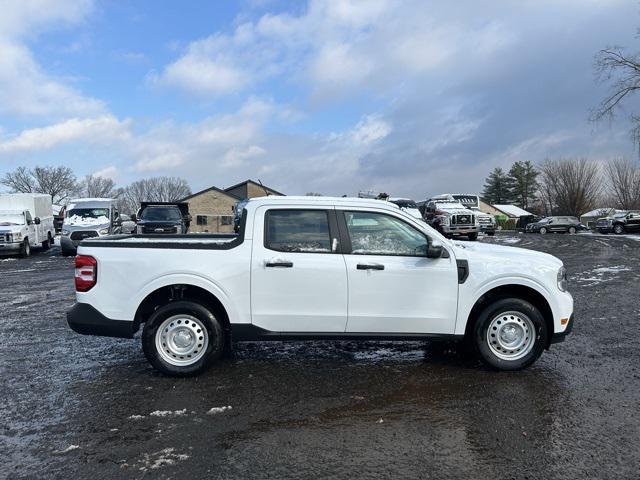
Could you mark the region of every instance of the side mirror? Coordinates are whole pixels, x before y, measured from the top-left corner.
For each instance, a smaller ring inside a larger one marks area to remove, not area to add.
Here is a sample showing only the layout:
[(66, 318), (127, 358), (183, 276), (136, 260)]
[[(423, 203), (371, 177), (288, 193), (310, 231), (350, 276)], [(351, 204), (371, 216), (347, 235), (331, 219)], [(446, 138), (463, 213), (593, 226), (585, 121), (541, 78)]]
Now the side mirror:
[(34, 222), (37, 226), (38, 225), (42, 222), (41, 221), (39, 217), (35, 217)]
[(443, 252), (446, 252), (442, 243), (438, 240), (434, 239), (429, 239), (428, 243), (426, 256), (429, 258), (440, 258), (443, 256)]

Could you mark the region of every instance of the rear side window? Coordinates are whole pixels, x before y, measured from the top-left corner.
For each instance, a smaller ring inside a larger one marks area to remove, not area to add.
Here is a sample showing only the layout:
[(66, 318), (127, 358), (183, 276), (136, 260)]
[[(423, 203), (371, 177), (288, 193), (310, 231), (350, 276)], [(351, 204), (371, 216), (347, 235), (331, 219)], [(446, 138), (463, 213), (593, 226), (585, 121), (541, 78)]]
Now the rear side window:
[(289, 210), (270, 210), (266, 212), (265, 223), (265, 247), (273, 250), (285, 252), (331, 253), (331, 241), (328, 214), (323, 210), (310, 210), (293, 209)]

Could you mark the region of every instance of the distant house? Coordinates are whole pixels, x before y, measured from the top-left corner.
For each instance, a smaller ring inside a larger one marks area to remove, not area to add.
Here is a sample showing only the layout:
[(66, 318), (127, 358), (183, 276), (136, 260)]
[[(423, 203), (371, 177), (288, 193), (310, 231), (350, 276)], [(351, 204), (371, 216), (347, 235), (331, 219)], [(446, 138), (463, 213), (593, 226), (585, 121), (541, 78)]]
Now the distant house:
[(180, 201), (189, 203), (189, 211), (192, 217), (190, 232), (233, 233), (235, 206), (241, 200), (270, 195), (284, 195), (271, 188), (263, 186), (252, 180), (247, 180), (224, 189), (213, 186), (193, 194)]
[(498, 210), (498, 216), (500, 214), (512, 219), (517, 219), (524, 216), (529, 216), (533, 214), (521, 208), (514, 205), (508, 205), (504, 204), (502, 205), (493, 205), (494, 209)]

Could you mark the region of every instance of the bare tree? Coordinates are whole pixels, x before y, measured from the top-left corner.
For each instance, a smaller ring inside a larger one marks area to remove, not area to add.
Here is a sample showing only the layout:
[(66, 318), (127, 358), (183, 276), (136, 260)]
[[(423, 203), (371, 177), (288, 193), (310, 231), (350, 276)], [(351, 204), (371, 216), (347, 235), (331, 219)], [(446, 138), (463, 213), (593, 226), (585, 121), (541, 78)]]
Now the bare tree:
[(120, 210), (132, 213), (137, 211), (142, 201), (172, 202), (180, 200), (190, 195), (191, 191), (187, 182), (183, 179), (175, 177), (154, 177), (134, 182), (122, 190), (120, 198)]
[(94, 198), (115, 198), (117, 195), (114, 182), (112, 179), (93, 175), (88, 175), (80, 182), (80, 190), (83, 196)]
[(11, 172), (6, 173), (0, 181), (4, 185), (10, 189), (12, 193), (29, 193), (36, 192), (36, 182), (30, 170), (22, 166)]
[(636, 162), (623, 158), (615, 158), (605, 164), (605, 172), (607, 179), (608, 189), (617, 207), (626, 210), (640, 208), (640, 165)]
[(0, 182), (10, 188), (12, 192), (31, 193), (30, 192), (50, 194), (53, 203), (58, 203), (62, 202), (70, 196), (77, 193), (78, 189), (75, 175), (70, 168), (62, 166), (54, 167), (50, 166), (42, 167), (37, 166), (31, 170), (24, 167), (19, 167), (15, 170), (6, 174)]
[(541, 190), (544, 202), (549, 213), (577, 216), (595, 208), (599, 199), (602, 188), (602, 184), (600, 176), (600, 167), (598, 163), (589, 161), (583, 158), (564, 158), (555, 160), (547, 159), (540, 165), (541, 177)]
[[(597, 108), (593, 110), (590, 117), (591, 121), (599, 121), (605, 118), (613, 119), (624, 100), (640, 89), (640, 56), (636, 54), (626, 54), (621, 47), (612, 47), (600, 51), (596, 56), (595, 64), (596, 76), (602, 83), (611, 83), (610, 91)], [(630, 118), (634, 125), (631, 131), (634, 141), (640, 142), (640, 116), (631, 113)]]

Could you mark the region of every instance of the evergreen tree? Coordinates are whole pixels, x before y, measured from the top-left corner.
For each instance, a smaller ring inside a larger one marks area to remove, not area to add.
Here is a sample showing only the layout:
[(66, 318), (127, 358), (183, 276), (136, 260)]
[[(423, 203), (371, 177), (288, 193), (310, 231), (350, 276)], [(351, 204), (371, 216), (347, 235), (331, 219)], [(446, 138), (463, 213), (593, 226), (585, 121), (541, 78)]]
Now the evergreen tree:
[(538, 183), (537, 179), (539, 172), (529, 160), (523, 162), (519, 161), (515, 162), (508, 173), (510, 185), (510, 189), (512, 196), (512, 200), (520, 207), (526, 210), (532, 205), (536, 198), (536, 194), (538, 190)]
[(508, 204), (512, 202), (511, 184), (511, 180), (509, 176), (502, 168), (496, 167), (489, 175), (486, 179), (482, 196), (484, 200), (490, 204)]

